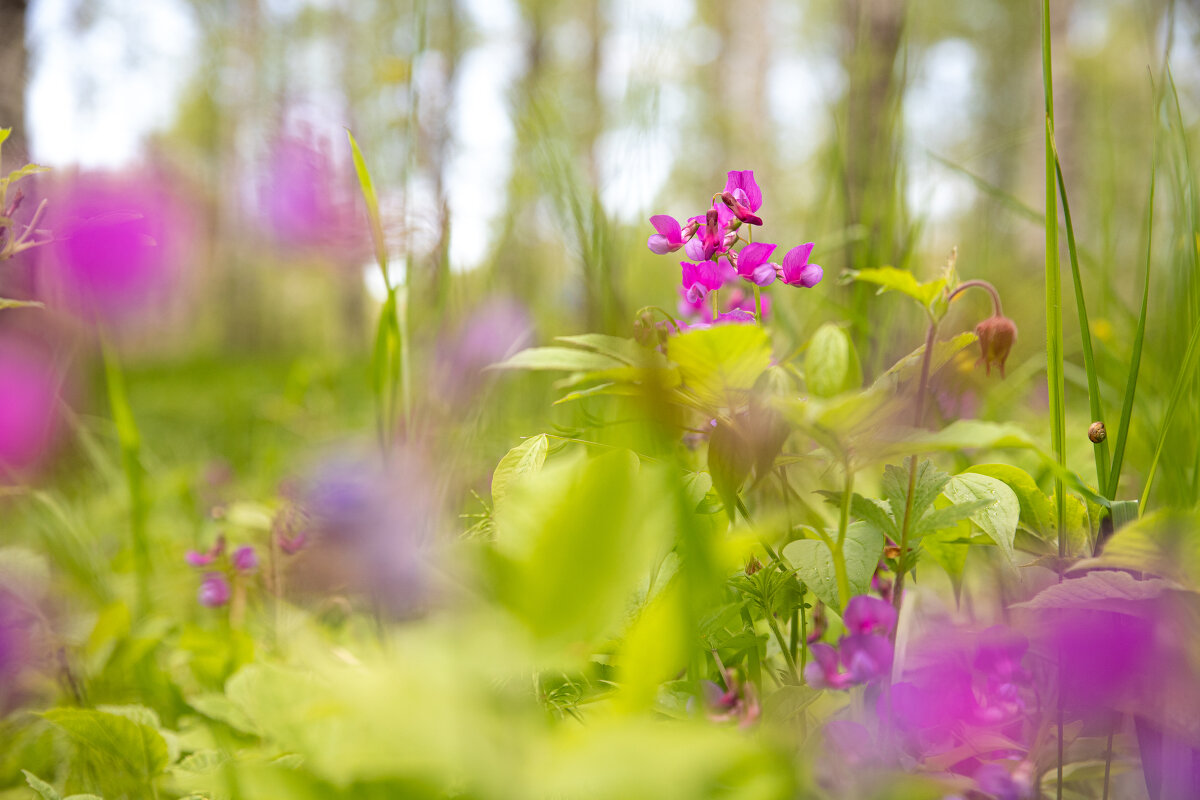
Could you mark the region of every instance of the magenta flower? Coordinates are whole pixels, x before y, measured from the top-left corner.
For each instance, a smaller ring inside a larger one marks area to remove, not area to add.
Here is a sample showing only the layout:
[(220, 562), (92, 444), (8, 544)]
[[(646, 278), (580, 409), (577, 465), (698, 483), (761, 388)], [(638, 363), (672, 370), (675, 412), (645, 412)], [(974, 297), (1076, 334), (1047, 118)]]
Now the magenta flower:
[(201, 605), (212, 608), (223, 606), (229, 601), (231, 594), (230, 586), (224, 574), (219, 572), (210, 572), (205, 575), (198, 592), (198, 600)]
[[(683, 247), (685, 243), (692, 236), (685, 237), (678, 221), (669, 215), (654, 215), (649, 220), (657, 232), (649, 237), (647, 244), (648, 248), (653, 252), (660, 255), (673, 252)], [(694, 236), (697, 226), (689, 222), (689, 228)]]
[(751, 170), (745, 171), (732, 171), (728, 173), (725, 189), (721, 196), (723, 202), (741, 222), (761, 226), (764, 221), (754, 213), (762, 207), (762, 195)]
[(734, 279), (738, 273), (723, 259), (719, 262), (705, 261), (699, 264), (688, 262), (681, 262), (682, 274), (682, 284), (686, 291), (686, 298), (689, 302), (694, 304), (702, 301), (710, 292), (719, 290), (728, 282)]
[(89, 317), (97, 315), (111, 322), (146, 306), (170, 286), (172, 278), (187, 250), (188, 224), (179, 203), (161, 179), (148, 173), (120, 177), (90, 175), (78, 177), (52, 198), (47, 226), (54, 231), (54, 241), (43, 249), (61, 297), (77, 313)]
[(727, 252), (729, 248), (736, 239), (736, 234), (727, 228), (734, 217), (733, 212), (722, 204), (714, 204), (703, 217), (694, 217), (689, 220), (689, 228), (693, 225), (698, 226), (696, 234), (686, 242), (685, 253), (690, 260), (700, 262), (709, 260), (716, 254)]
[(851, 684), (851, 676), (839, 671), (839, 659), (837, 651), (832, 646), (822, 643), (809, 645), (812, 658), (805, 667), (804, 674), (805, 681), (813, 688), (822, 689), (841, 689), (848, 688)]
[(776, 278), (776, 266), (767, 262), (777, 246), (773, 244), (759, 243), (752, 243), (746, 245), (736, 256), (737, 275), (761, 287), (771, 284)]
[(223, 555), (225, 548), (225, 539), (223, 535), (218, 537), (212, 548), (206, 552), (201, 552), (193, 550), (189, 550), (185, 555), (185, 561), (190, 565), (194, 567), (200, 568), (212, 565)]
[(231, 560), (235, 569), (240, 572), (247, 573), (257, 570), (259, 564), (259, 560), (255, 548), (247, 545), (237, 548), (232, 555)]
[(783, 260), (780, 277), (783, 282), (789, 285), (811, 288), (821, 281), (823, 274), (823, 270), (820, 266), (809, 263), (808, 259), (815, 244), (810, 242), (791, 249), (785, 256)]
[(889, 635), (894, 628), (897, 620), (897, 614), (892, 605), (878, 598), (868, 595), (860, 595), (852, 598), (847, 605), (843, 618), (847, 630), (853, 635), (870, 634)]
[(327, 151), (300, 137), (282, 136), (274, 142), (258, 178), (259, 210), (265, 227), (276, 242), (288, 248), (314, 248), (345, 261), (353, 261), (367, 251), (364, 227), (360, 222), (361, 212), (356, 206), (357, 190), (349, 178), (350, 172), (334, 162)]
[(60, 378), (48, 355), (10, 339), (0, 340), (0, 483), (10, 474), (23, 472), (38, 465), (51, 448), (58, 425), (59, 386)]

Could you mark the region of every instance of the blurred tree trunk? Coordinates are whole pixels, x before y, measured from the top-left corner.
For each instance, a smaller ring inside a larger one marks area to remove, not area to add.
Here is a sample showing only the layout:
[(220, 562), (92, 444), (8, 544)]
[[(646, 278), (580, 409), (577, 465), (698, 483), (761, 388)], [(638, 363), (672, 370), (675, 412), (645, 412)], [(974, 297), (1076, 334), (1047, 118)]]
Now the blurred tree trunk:
[(11, 128), (12, 132), (0, 151), (3, 161), (0, 165), (7, 171), (28, 161), (28, 142), (25, 115), (25, 91), (27, 79), (28, 55), (25, 38), (28, 0), (0, 0), (0, 127)]
[[(905, 79), (898, 66), (907, 8), (905, 0), (847, 0), (843, 4), (843, 65), (849, 79), (840, 130), (845, 225), (848, 230), (859, 229), (859, 234), (846, 251), (846, 267), (856, 269), (889, 265), (904, 267), (911, 243), (904, 240), (907, 217), (901, 166), (902, 106)], [(868, 344), (867, 306), (874, 291), (863, 285), (853, 287), (853, 324), (860, 351)]]

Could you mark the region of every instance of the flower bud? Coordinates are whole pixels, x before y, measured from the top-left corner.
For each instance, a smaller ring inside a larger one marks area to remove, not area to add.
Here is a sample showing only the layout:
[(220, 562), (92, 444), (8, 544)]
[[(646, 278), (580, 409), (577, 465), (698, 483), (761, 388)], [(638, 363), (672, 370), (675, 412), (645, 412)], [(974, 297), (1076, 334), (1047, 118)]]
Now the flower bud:
[(983, 362), (989, 376), (990, 368), (993, 363), (999, 366), (1001, 377), (1005, 376), (1005, 362), (1017, 336), (1017, 327), (1011, 319), (1000, 315), (995, 315), (980, 322), (974, 330), (981, 344), (981, 356), (977, 363)]

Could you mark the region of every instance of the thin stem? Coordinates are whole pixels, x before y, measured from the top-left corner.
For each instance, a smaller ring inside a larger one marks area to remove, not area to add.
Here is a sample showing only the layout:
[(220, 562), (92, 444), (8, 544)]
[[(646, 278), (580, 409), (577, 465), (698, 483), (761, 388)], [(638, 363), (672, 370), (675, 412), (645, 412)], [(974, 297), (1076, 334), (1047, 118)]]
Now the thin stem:
[(796, 685), (800, 685), (800, 680), (795, 661), (792, 656), (787, 643), (770, 609), (764, 608), (765, 616), (769, 626), (775, 637)]
[(947, 302), (951, 301), (958, 295), (967, 289), (972, 288), (983, 288), (992, 296), (994, 316), (1003, 316), (1002, 305), (999, 294), (995, 287), (988, 281), (977, 279), (973, 279), (960, 284), (947, 296)]
[(710, 292), (712, 312), (712, 318), (715, 323), (717, 321), (719, 313), (718, 295), (716, 290)]
[(755, 319), (757, 324), (761, 325), (763, 316), (761, 296), (760, 288), (756, 283), (753, 289), (756, 310), (755, 313)]
[[(893, 590), (893, 604), (898, 612), (902, 604), (911, 513), (915, 494), (918, 457), (914, 455), (909, 458), (909, 481), (907, 489), (905, 511), (901, 525), (900, 552), (897, 563), (896, 578)], [(922, 355), (922, 366), (915, 400), (914, 427), (920, 427), (924, 419), (926, 396), (933, 352), (938, 326), (937, 320), (931, 318), (927, 331), (924, 351)], [(959, 292), (974, 285), (992, 289), (995, 306), (999, 309), (999, 296), (985, 281), (972, 281), (961, 285), (949, 295), (948, 302)]]

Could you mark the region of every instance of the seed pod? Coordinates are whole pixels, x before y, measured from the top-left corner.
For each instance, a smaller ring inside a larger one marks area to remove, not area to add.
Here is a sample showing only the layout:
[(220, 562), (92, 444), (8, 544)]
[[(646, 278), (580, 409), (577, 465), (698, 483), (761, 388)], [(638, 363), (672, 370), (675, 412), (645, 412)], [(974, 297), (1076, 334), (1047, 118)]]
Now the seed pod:
[(1088, 437), (1091, 442), (1096, 443), (1102, 443), (1107, 437), (1106, 427), (1103, 422), (1097, 421), (1091, 424), (1088, 430)]

